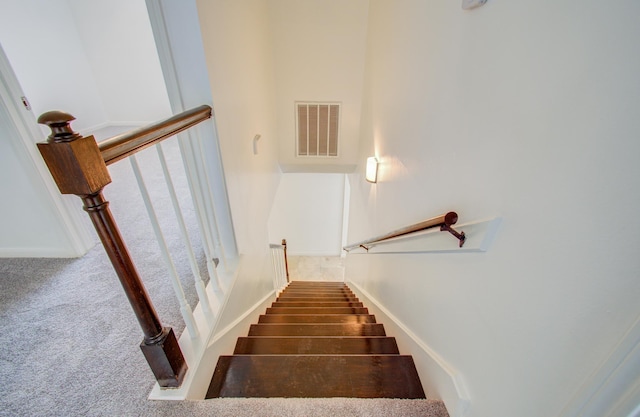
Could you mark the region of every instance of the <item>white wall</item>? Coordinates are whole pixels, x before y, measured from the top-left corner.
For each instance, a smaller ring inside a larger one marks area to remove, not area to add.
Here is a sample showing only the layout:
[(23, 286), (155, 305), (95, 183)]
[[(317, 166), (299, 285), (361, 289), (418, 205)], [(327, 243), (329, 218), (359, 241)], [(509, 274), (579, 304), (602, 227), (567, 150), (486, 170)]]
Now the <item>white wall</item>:
[(97, 85), (70, 8), (66, 0), (41, 1), (37, 0), (0, 0), (0, 41), (24, 91), (30, 102), (36, 117), (46, 111), (53, 110), (62, 110), (73, 114), (77, 119), (73, 124), (74, 129), (78, 130), (102, 124), (107, 121), (107, 114)]
[[(198, 0), (197, 4), (221, 150), (238, 249), (243, 258), (240, 273), (233, 291), (245, 295), (241, 304), (232, 307), (239, 314), (273, 290), (271, 271), (268, 254), (268, 236), (267, 223), (281, 174), (277, 164), (277, 145), (275, 130), (273, 61), (270, 53), (270, 42), (266, 0), (216, 1)], [(262, 134), (258, 156), (253, 154), (252, 144), (255, 134)], [(231, 319), (236, 314), (224, 314)]]
[(0, 0), (0, 41), (37, 116), (46, 111), (56, 109), (63, 110), (76, 116), (73, 128), (80, 131), (109, 124), (147, 123), (170, 115), (170, 110), (149, 22), (144, 0), (121, 0), (106, 2), (95, 0)]
[(10, 63), (2, 73), (15, 72), (17, 79), (32, 107), (33, 114), (15, 121), (23, 125), (21, 133), (4, 131), (6, 141), (3, 156), (12, 160), (4, 164), (0, 185), (7, 195), (4, 213), (9, 222), (3, 228), (2, 256), (79, 256), (87, 250), (90, 240), (83, 222), (79, 229), (69, 218), (81, 215), (75, 208), (81, 204), (76, 198), (69, 209), (69, 198), (50, 195), (43, 191), (50, 187), (57, 193), (55, 186), (35, 150), (35, 143), (45, 139), (49, 129), (35, 127), (35, 118), (43, 112), (54, 109), (67, 111), (76, 117), (73, 128), (82, 132), (108, 124), (148, 122), (170, 115), (168, 101), (143, 0), (114, 2), (62, 0), (41, 1), (33, 0), (0, 0), (0, 40)]
[(534, 2), (490, 2), (475, 11), (461, 11), (459, 2), (426, 2), (421, 0), (371, 1), (369, 11), (369, 37), (360, 160), (374, 153), (382, 160), (378, 184), (370, 185), (362, 178), (363, 166), (349, 178), (352, 186), (349, 241), (357, 241), (454, 209), (462, 222), (500, 215), (505, 219), (494, 246), (485, 254), (376, 255), (347, 257), (347, 277), (380, 301), (411, 330), (460, 373), (470, 392), (470, 417), (507, 416), (557, 416), (639, 316), (640, 224), (640, 165), (636, 160), (640, 152), (640, 82), (640, 48), (639, 3), (633, 1), (564, 3), (549, 0)]
[(94, 78), (109, 122), (123, 124), (145, 124), (170, 116), (171, 111), (146, 7), (144, 0), (111, 0), (107, 2), (99, 0), (68, 0), (72, 17)]
[(282, 176), (269, 219), (269, 235), (271, 243), (279, 243), (283, 238), (287, 238), (288, 250), (289, 255), (320, 256), (338, 256), (341, 252), (342, 227), (344, 192), (344, 174), (287, 173)]
[(20, 135), (2, 101), (0, 102), (0, 177), (11, 181), (0, 181), (0, 192), (3, 202), (0, 206), (0, 214), (2, 233), (0, 233), (0, 257), (51, 256), (71, 256), (76, 255), (62, 223), (57, 216), (55, 209), (43, 209), (43, 203), (49, 202), (46, 185), (27, 168), (35, 170), (29, 155), (21, 144)]
[(19, 85), (6, 56), (0, 46), (0, 149), (0, 192), (3, 197), (3, 202), (0, 206), (0, 257), (69, 257), (82, 255), (95, 244), (95, 238), (87, 232), (88, 219), (84, 222), (85, 217), (76, 198), (60, 195), (34, 143), (42, 139), (33, 114), (23, 107), (21, 98), (24, 94)]
[[(351, 165), (347, 168), (350, 172), (356, 163), (364, 66), (368, 4), (368, 0), (351, 0), (347, 2), (340, 0), (270, 0), (268, 9), (273, 37), (273, 54), (275, 61), (277, 94), (276, 107), (278, 124), (277, 133), (280, 144), (279, 160), (284, 170), (301, 171), (313, 169), (299, 164), (324, 165), (335, 165), (323, 168), (325, 172), (330, 172), (337, 165)], [(342, 103), (341, 109), (339, 158), (296, 158), (294, 101), (337, 101)]]

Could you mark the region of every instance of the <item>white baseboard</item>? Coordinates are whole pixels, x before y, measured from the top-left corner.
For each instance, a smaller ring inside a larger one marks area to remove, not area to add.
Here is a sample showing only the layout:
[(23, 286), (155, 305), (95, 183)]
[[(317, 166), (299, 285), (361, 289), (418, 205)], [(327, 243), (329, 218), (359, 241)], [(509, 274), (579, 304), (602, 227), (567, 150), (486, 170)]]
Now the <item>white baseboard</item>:
[(585, 381), (565, 406), (559, 416), (564, 417), (637, 417), (640, 413), (640, 316), (635, 322), (608, 356)]
[(74, 251), (57, 248), (47, 248), (30, 247), (26, 248), (0, 248), (0, 258), (76, 258), (83, 255), (83, 253), (78, 253)]
[(379, 322), (383, 323), (388, 334), (395, 337), (401, 352), (412, 355), (427, 397), (431, 399), (440, 399), (444, 402), (451, 417), (462, 417), (466, 416), (471, 404), (467, 390), (461, 375), (450, 365), (378, 301), (355, 283), (349, 281), (348, 284), (353, 291), (377, 318)]

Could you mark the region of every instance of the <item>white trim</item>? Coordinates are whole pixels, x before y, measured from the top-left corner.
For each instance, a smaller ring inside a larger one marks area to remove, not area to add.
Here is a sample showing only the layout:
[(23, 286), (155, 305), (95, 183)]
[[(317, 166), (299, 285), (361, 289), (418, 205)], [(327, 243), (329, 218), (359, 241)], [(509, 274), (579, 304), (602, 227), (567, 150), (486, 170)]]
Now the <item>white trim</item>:
[(399, 347), (412, 355), (419, 375), (424, 386), (432, 387), (431, 390), (425, 389), (428, 398), (437, 399), (442, 399), (451, 417), (465, 417), (471, 406), (469, 395), (461, 374), (458, 372), (437, 353), (388, 310), (376, 299), (354, 282), (348, 281), (348, 284), (353, 291), (366, 304), (369, 309), (384, 325), (388, 335), (396, 337)]
[[(274, 298), (277, 292), (274, 289), (265, 296), (251, 307), (244, 313), (223, 329), (215, 334), (215, 335), (208, 345), (208, 348), (210, 348), (217, 342), (221, 339), (226, 336), (244, 322), (248, 318), (253, 318), (249, 316), (252, 316), (257, 310), (260, 314), (265, 310), (261, 308), (264, 304)], [(239, 337), (238, 335), (233, 338)]]
[(0, 248), (0, 258), (76, 258), (80, 255), (77, 252), (69, 250), (63, 250), (58, 248), (44, 247), (18, 247), (14, 248)]
[[(205, 199), (203, 208), (194, 203), (204, 237), (203, 244), (209, 247), (211, 242), (219, 241), (225, 252), (225, 259), (218, 254), (215, 247), (210, 247), (208, 254), (218, 256), (225, 267), (225, 263), (238, 257), (238, 253), (225, 179), (225, 175), (218, 141), (214, 115), (210, 122), (200, 124), (197, 128), (188, 130), (180, 134), (181, 151), (189, 185), (193, 195), (200, 192)], [(195, 0), (183, 1), (179, 3), (165, 2), (161, 0), (145, 0), (154, 38), (171, 108), (174, 113), (182, 112), (191, 105), (212, 104), (207, 76), (201, 74), (202, 78), (194, 77), (192, 73), (186, 74), (184, 69), (178, 64), (175, 51), (191, 51), (189, 58), (191, 67), (195, 65), (205, 67), (204, 56), (200, 62), (196, 44), (200, 39), (190, 38), (186, 40), (177, 35), (175, 30), (171, 32), (171, 23), (183, 28), (186, 23), (192, 28), (199, 25)], [(178, 16), (170, 12), (172, 7), (180, 7), (185, 10), (192, 9), (192, 13)], [(199, 152), (201, 140), (196, 132), (200, 132), (206, 142), (206, 153)], [(213, 213), (217, 220), (215, 231), (213, 222), (208, 220)], [(184, 21), (190, 18), (196, 21)]]
[(559, 417), (595, 416), (602, 417), (626, 417), (640, 414), (640, 409), (632, 409), (640, 403), (640, 315), (612, 351), (585, 381), (564, 407)]

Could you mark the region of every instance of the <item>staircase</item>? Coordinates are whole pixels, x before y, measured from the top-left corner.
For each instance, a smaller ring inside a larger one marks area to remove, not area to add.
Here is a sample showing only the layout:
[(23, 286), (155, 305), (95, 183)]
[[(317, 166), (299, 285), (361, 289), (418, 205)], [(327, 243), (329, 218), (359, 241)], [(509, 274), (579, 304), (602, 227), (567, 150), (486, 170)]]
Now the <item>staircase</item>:
[(295, 281), (290, 283), (259, 321), (251, 326), (248, 336), (239, 338), (233, 356), (220, 356), (206, 398), (231, 397), (306, 397), (405, 398), (417, 399), (425, 397), (412, 357), (400, 354), (394, 338), (386, 336), (383, 325), (379, 324), (345, 284), (338, 282), (321, 282)]

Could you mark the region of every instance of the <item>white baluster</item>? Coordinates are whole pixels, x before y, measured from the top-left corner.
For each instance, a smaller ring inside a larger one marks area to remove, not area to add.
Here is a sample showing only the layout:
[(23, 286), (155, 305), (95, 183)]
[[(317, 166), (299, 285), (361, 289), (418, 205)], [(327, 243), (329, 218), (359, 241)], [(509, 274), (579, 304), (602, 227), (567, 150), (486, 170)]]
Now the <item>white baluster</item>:
[[(201, 159), (200, 163), (196, 165), (199, 169), (199, 177), (204, 180), (204, 184), (209, 192), (204, 193), (205, 200), (209, 200), (205, 206), (210, 209), (209, 215), (211, 219), (211, 225), (213, 228), (213, 232), (212, 236), (216, 251), (220, 261), (225, 271), (229, 271), (229, 264), (228, 264), (223, 245), (221, 243), (220, 234), (217, 216), (215, 212), (215, 206), (213, 200), (213, 196), (210, 190), (212, 190), (209, 178), (204, 168), (204, 160)], [(196, 128), (195, 132), (197, 145), (199, 151), (198, 155), (205, 155), (205, 152), (199, 132)]]
[(183, 319), (192, 339), (199, 337), (199, 333), (195, 321), (192, 310), (187, 302), (183, 289), (180, 283), (179, 277), (172, 260), (165, 240), (159, 225), (157, 217), (154, 210), (135, 155), (133, 155), (129, 158), (145, 205), (157, 240), (160, 247), (161, 254), (170, 272), (170, 280), (179, 303)]
[(207, 295), (204, 283), (201, 277), (195, 254), (189, 237), (184, 218), (177, 197), (174, 185), (169, 171), (167, 165), (165, 156), (161, 144), (157, 144), (156, 148), (172, 203), (174, 211), (187, 252), (191, 269), (195, 283), (195, 288), (204, 312), (211, 315), (212, 311), (209, 299)]
[(215, 246), (212, 239), (207, 212), (203, 199), (206, 193), (200, 180), (197, 171), (195, 167), (197, 163), (194, 158), (194, 152), (188, 137), (179, 137), (179, 144), (187, 176), (192, 192), (192, 196), (196, 209), (196, 218), (202, 235), (203, 243), (206, 259), (207, 270), (209, 274), (212, 289), (219, 302), (222, 302), (224, 298), (224, 291), (217, 271), (217, 267), (214, 261)]

